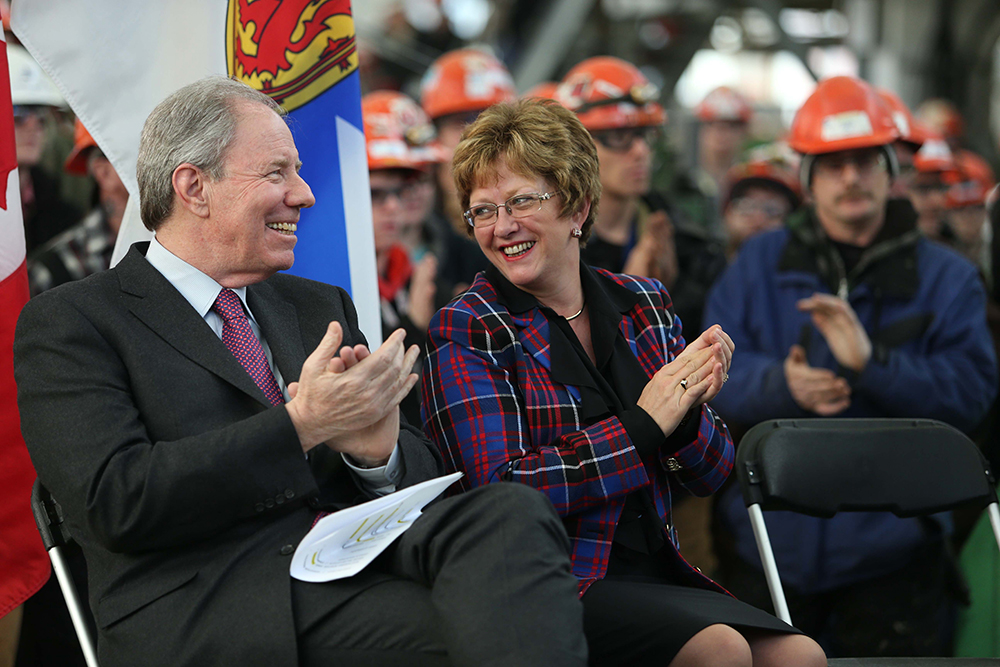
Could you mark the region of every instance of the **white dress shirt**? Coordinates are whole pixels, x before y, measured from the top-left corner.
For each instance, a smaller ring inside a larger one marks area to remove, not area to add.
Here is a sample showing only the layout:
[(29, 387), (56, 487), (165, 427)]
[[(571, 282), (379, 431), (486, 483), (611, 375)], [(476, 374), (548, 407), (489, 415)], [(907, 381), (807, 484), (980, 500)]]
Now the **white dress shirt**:
[[(207, 275), (163, 247), (154, 237), (146, 253), (146, 260), (170, 282), (200, 315), (221, 340), (223, 320), (212, 308), (223, 287)], [(382, 496), (395, 491), (401, 471), (397, 442), (386, 465), (374, 468), (360, 468), (348, 457), (342, 454), (345, 463), (371, 493)], [(271, 351), (246, 301), (246, 287), (231, 289), (240, 299), (247, 314), (252, 331), (258, 339), (285, 400), (289, 400), (286, 384), (274, 363)]]

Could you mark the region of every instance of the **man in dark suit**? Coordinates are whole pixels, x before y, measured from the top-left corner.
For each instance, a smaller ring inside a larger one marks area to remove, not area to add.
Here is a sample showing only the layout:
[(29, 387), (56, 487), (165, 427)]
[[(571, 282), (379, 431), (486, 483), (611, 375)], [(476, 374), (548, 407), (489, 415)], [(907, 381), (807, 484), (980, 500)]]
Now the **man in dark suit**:
[(211, 77), (181, 89), (154, 109), (143, 130), (137, 166), (144, 224), (157, 233), (151, 244), (137, 244), (115, 269), (41, 294), (25, 308), (18, 325), (14, 354), (23, 432), (39, 476), (64, 507), (69, 525), (86, 553), (101, 665), (269, 665), (360, 664), (574, 665), (586, 663), (581, 610), (569, 566), (567, 537), (547, 500), (521, 485), (501, 485), (437, 502), (379, 559), (352, 579), (310, 585), (289, 578), (290, 555), (321, 509), (334, 510), (439, 475), (439, 454), (419, 431), (399, 421), (398, 403), (413, 385), (416, 348), (405, 350), (399, 330), (369, 353), (349, 299), (341, 289), (276, 272), (291, 266), (299, 210), (314, 203), (312, 192), (298, 174), (298, 151), (278, 108), (269, 98), (237, 82)]

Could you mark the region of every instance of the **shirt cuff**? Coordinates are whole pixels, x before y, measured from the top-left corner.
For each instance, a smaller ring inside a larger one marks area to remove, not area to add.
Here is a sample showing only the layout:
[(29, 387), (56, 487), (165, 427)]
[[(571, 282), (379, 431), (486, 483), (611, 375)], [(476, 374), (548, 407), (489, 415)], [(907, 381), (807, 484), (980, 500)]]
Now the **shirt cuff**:
[(685, 416), (675, 429), (666, 439), (665, 451), (673, 453), (677, 453), (686, 446), (697, 440), (700, 430), (700, 425), (702, 414), (702, 407), (698, 406), (691, 409)]
[(618, 416), (633, 445), (642, 457), (654, 452), (664, 443), (665, 437), (657, 422), (644, 410), (639, 406), (624, 411)]
[(383, 466), (372, 468), (360, 468), (345, 454), (341, 454), (344, 461), (348, 467), (360, 481), (365, 490), (377, 496), (383, 496), (394, 492), (401, 476), (402, 469), (399, 452), (399, 446), (397, 441), (387, 463)]

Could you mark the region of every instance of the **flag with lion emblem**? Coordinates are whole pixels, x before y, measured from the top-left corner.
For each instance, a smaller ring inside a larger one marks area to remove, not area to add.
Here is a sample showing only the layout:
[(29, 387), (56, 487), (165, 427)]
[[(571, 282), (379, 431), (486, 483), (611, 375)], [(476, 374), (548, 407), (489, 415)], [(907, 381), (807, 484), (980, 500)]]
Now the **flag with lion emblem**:
[(366, 155), (361, 114), (357, 48), (350, 0), (180, 0), (125, 3), (115, 0), (20, 0), (12, 6), (12, 30), (54, 80), (76, 114), (115, 167), (132, 196), (115, 252), (116, 262), (132, 242), (150, 238), (138, 218), (138, 192), (135, 169), (138, 141), (143, 122), (155, 105), (179, 87), (213, 74), (234, 77), (271, 96), (289, 111), (289, 123), (303, 163), (301, 173), (316, 195), (317, 205), (302, 212), (297, 232), (296, 261), (289, 273), (345, 287), (358, 307), (359, 323), (372, 345), (381, 339)]

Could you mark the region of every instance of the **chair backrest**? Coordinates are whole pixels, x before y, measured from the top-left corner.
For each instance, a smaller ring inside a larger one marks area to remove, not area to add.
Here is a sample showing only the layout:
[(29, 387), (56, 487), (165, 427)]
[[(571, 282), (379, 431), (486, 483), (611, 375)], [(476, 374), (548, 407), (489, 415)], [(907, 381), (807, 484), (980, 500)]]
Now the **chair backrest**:
[(763, 510), (789, 510), (820, 517), (829, 517), (840, 511), (882, 510), (904, 517), (943, 511), (970, 502), (984, 507), (996, 501), (995, 482), (986, 459), (970, 439), (955, 428), (935, 420), (892, 419), (807, 419), (799, 420), (770, 420), (750, 428), (739, 445), (736, 463), (745, 505), (759, 504)]

